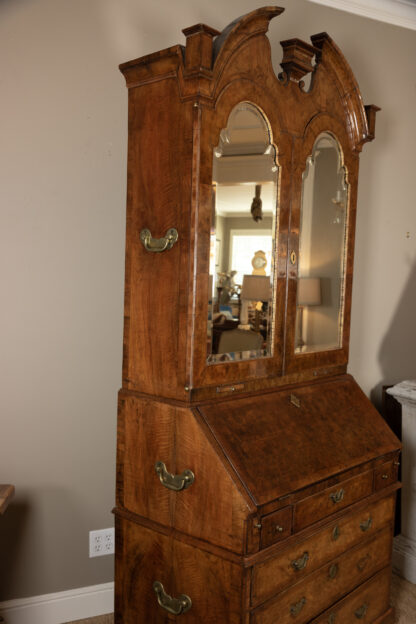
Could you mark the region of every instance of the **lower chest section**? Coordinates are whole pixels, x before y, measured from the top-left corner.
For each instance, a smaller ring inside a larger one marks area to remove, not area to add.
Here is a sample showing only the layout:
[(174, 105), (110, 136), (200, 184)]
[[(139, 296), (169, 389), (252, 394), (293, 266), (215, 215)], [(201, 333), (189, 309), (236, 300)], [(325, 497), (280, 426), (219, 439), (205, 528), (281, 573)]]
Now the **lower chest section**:
[(251, 559), (228, 556), (222, 551), (216, 552), (179, 534), (148, 522), (142, 523), (133, 518), (117, 516), (116, 596), (116, 624), (184, 622), (211, 624), (317, 624), (388, 623), (391, 617), (389, 605), (390, 568), (394, 506), (394, 493), (367, 504), (365, 500), (359, 509), (345, 512), (330, 522), (324, 522), (320, 528), (299, 538), (267, 548), (258, 556)]

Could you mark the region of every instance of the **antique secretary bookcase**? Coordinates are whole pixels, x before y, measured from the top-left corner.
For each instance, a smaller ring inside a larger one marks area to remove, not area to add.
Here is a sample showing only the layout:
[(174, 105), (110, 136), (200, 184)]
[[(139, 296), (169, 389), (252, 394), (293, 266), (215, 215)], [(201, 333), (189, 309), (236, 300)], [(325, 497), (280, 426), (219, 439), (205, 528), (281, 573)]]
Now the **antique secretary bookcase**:
[(392, 623), (389, 599), (393, 521), (400, 445), (353, 378), (347, 373), (359, 152), (374, 136), (377, 106), (364, 106), (353, 73), (338, 47), (326, 33), (313, 35), (310, 44), (297, 39), (282, 40), (281, 74), (274, 72), (267, 33), (269, 21), (284, 9), (266, 6), (236, 20), (221, 32), (202, 24), (184, 29), (186, 43), (122, 64), (129, 99), (127, 225), (123, 386), (119, 395), (116, 521), (116, 624), (306, 624)]

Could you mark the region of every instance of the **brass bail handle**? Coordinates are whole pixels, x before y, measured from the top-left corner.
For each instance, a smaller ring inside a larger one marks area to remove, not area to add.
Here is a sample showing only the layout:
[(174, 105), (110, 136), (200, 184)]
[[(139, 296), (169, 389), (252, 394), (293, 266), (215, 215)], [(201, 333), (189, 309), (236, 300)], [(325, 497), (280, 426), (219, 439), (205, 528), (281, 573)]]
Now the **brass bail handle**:
[(178, 233), (175, 228), (171, 228), (167, 231), (165, 236), (159, 239), (153, 238), (149, 229), (146, 228), (141, 230), (140, 234), (140, 238), (146, 250), (150, 252), (159, 253), (171, 249), (178, 239)]
[(191, 608), (192, 604), (191, 598), (185, 594), (181, 594), (178, 598), (173, 598), (166, 593), (163, 586), (161, 582), (155, 581), (153, 584), (153, 588), (156, 594), (159, 605), (169, 613), (175, 615), (180, 615), (185, 613)]
[(165, 487), (171, 490), (176, 491), (181, 491), (186, 489), (190, 487), (195, 480), (195, 476), (193, 472), (189, 469), (184, 470), (180, 475), (176, 475), (169, 473), (166, 466), (164, 462), (158, 461), (155, 465), (155, 470), (158, 475), (161, 482)]

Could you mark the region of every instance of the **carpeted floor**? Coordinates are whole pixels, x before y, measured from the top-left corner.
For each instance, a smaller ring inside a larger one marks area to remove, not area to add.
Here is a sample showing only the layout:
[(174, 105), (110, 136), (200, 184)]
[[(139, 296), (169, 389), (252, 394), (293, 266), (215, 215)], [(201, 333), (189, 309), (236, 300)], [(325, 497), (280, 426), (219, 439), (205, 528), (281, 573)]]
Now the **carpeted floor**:
[[(394, 574), (392, 584), (392, 604), (396, 610), (396, 615), (395, 624), (415, 624), (416, 620), (416, 585), (409, 582)], [(113, 624), (113, 614), (109, 614), (98, 617), (81, 620), (74, 622), (66, 623), (69, 624)]]

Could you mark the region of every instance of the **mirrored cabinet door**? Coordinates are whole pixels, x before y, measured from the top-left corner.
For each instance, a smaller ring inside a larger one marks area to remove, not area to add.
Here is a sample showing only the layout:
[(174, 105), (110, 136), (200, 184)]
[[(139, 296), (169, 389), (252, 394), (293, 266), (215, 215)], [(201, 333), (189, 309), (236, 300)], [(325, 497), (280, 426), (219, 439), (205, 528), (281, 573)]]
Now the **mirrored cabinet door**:
[(276, 150), (272, 142), (270, 127), (265, 115), (253, 103), (241, 102), (230, 113), (226, 127), (221, 130), (217, 146), (213, 149), (212, 208), (208, 296), (207, 341), (207, 365), (270, 357), (273, 355), (274, 320), (275, 316), (274, 302), (278, 208), (277, 204), (279, 172)]
[(341, 348), (342, 344), (345, 279), (348, 204), (349, 194), (341, 146), (333, 135), (324, 131), (315, 141), (312, 152), (307, 159), (302, 181), (296, 307), (295, 353), (307, 353), (332, 350)]

